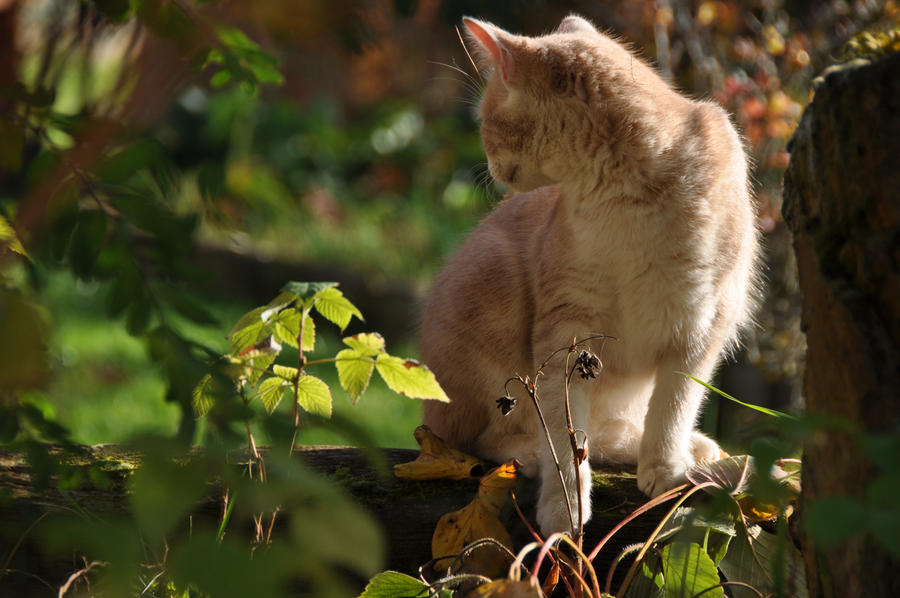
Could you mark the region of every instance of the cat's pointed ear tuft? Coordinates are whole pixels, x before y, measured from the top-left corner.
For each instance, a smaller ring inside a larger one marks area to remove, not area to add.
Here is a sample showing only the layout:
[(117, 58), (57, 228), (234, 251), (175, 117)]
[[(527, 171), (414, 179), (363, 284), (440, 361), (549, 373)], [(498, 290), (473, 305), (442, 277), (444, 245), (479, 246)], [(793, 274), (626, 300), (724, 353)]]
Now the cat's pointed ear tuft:
[(503, 30), (489, 23), (468, 17), (464, 17), (463, 22), (470, 37), (476, 44), (477, 55), (486, 60), (501, 76), (504, 82), (509, 81), (514, 74), (515, 64), (509, 46), (509, 41), (512, 36)]
[(555, 33), (597, 33), (596, 28), (587, 20), (575, 14), (571, 14), (562, 20)]

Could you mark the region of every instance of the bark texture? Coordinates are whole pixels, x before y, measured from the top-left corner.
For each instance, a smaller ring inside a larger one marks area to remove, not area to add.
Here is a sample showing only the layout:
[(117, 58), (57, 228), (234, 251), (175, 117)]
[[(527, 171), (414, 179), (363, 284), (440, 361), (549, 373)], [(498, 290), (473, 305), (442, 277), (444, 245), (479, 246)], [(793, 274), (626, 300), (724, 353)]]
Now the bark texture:
[[(21, 454), (0, 451), (0, 560), (12, 555), (6, 564), (6, 575), (0, 575), (0, 596), (38, 595), (62, 584), (70, 574), (84, 566), (78, 559), (82, 555), (52, 556), (41, 544), (41, 534), (31, 527), (49, 513), (75, 510), (100, 517), (125, 511), (128, 504), (127, 479), (141, 462), (140, 455), (112, 444), (87, 448), (87, 456), (74, 465), (87, 469), (91, 463), (101, 463), (107, 479), (101, 488), (87, 480), (79, 487), (62, 493), (52, 485), (41, 487)], [(445, 514), (464, 507), (476, 496), (477, 480), (403, 481), (393, 476), (389, 469), (381, 471), (373, 466), (371, 458), (358, 449), (342, 447), (305, 447), (297, 451), (312, 469), (336, 482), (348, 492), (383, 525), (388, 544), (388, 558), (385, 568), (416, 575), (419, 567), (431, 559), (431, 538), (437, 522)], [(585, 546), (590, 550), (615, 525), (647, 499), (638, 491), (633, 471), (608, 468), (594, 471), (594, 517), (586, 529)], [(641, 516), (618, 532), (594, 561), (598, 573), (605, 575), (614, 559), (625, 546), (645, 540), (671, 505), (666, 505)], [(193, 511), (194, 521), (207, 518), (217, 521), (222, 509), (222, 489), (211, 485), (208, 495)], [(536, 498), (536, 483), (522, 477), (516, 489), (517, 502), (531, 519)], [(533, 539), (511, 508), (506, 507), (505, 516), (516, 546), (520, 547)], [(414, 460), (419, 452), (414, 450), (386, 449), (381, 452), (388, 466)], [(620, 577), (628, 567), (623, 565), (617, 571)], [(229, 529), (240, 527), (236, 522)]]
[[(804, 386), (808, 413), (836, 416), (866, 434), (896, 435), (900, 424), (900, 200), (900, 53), (873, 61), (859, 60), (833, 69), (818, 81), (814, 98), (805, 111), (792, 141), (790, 164), (784, 179), (784, 216), (793, 233), (803, 302), (802, 322), (807, 335), (808, 353)], [(810, 596), (900, 596), (900, 562), (869, 536), (861, 536), (842, 546), (822, 551), (809, 539), (804, 548)], [(862, 498), (877, 471), (854, 433), (828, 429), (814, 434), (804, 447), (803, 488), (804, 505), (826, 495)]]

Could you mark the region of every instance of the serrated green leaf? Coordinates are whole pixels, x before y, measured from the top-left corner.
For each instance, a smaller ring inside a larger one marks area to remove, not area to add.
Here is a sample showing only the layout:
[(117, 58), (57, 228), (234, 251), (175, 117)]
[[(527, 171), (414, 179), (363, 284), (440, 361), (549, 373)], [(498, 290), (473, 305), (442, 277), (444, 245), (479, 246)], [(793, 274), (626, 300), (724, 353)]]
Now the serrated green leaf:
[(302, 375), (297, 382), (297, 401), (300, 406), (309, 413), (323, 417), (330, 418), (332, 413), (332, 396), (329, 388), (325, 382), (318, 378), (310, 375)]
[(211, 392), (211, 387), (212, 379), (211, 375), (206, 374), (197, 385), (192, 392), (192, 405), (195, 417), (202, 417), (207, 414), (214, 404), (215, 398)]
[(285, 381), (278, 377), (271, 377), (262, 381), (259, 386), (257, 395), (260, 399), (269, 414), (273, 413), (281, 401), (285, 392), (289, 387)]
[(272, 370), (275, 375), (289, 382), (291, 382), (297, 377), (298, 373), (298, 369), (293, 367), (279, 365), (277, 364), (272, 366)]
[[(281, 341), (295, 348), (298, 347), (297, 339), (300, 334), (300, 324), (302, 312), (294, 308), (282, 310), (274, 319), (276, 337)], [(307, 313), (304, 319), (303, 332), (303, 351), (310, 351), (314, 350), (315, 344), (315, 325), (314, 320)]]
[(301, 301), (303, 305), (308, 306), (316, 295), (326, 289), (338, 286), (336, 282), (301, 282), (291, 281), (282, 287), (282, 292), (290, 294)]
[(276, 358), (278, 354), (272, 353), (270, 354), (262, 354), (255, 356), (248, 360), (249, 371), (247, 377), (249, 383), (254, 384), (259, 380)]
[(388, 387), (398, 393), (411, 398), (434, 399), (446, 402), (450, 401), (437, 382), (432, 372), (423, 364), (414, 360), (401, 358), (382, 353), (376, 359), (376, 368)]
[(368, 387), (375, 367), (375, 360), (354, 349), (345, 349), (337, 353), (335, 363), (341, 385), (355, 404)]
[(358, 309), (348, 300), (343, 295), (337, 288), (330, 287), (318, 292), (314, 297), (314, 305), (316, 310), (324, 317), (335, 324), (342, 330), (348, 325), (352, 317), (356, 316), (359, 320), (365, 321)]
[[(417, 579), (405, 574), (394, 571), (385, 571), (371, 578), (364, 591), (358, 598), (423, 598), (429, 596), (429, 586)], [(442, 590), (439, 596), (443, 598), (448, 598), (453, 594), (447, 590)]]
[(385, 351), (385, 339), (377, 332), (375, 333), (362, 333), (349, 337), (345, 337), (343, 340), (344, 343), (353, 349), (364, 355), (375, 356)]
[(724, 590), (721, 586), (717, 587), (720, 582), (716, 566), (702, 547), (698, 543), (675, 542), (662, 548), (660, 555), (662, 561), (665, 593), (667, 598), (687, 598), (700, 594), (713, 598), (724, 597)]

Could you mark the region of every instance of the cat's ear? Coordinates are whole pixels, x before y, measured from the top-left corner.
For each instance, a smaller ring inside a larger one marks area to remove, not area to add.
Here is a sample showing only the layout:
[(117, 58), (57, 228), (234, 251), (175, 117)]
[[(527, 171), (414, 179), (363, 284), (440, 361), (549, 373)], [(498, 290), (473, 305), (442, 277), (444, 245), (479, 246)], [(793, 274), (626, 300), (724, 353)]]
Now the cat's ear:
[(489, 63), (501, 75), (503, 82), (508, 82), (513, 76), (515, 72), (515, 63), (510, 47), (510, 41), (513, 36), (505, 31), (491, 24), (468, 17), (464, 17), (463, 21), (470, 38), (475, 41), (477, 53)]
[(563, 19), (557, 29), (555, 33), (597, 33), (596, 28), (587, 20), (575, 14), (571, 14)]

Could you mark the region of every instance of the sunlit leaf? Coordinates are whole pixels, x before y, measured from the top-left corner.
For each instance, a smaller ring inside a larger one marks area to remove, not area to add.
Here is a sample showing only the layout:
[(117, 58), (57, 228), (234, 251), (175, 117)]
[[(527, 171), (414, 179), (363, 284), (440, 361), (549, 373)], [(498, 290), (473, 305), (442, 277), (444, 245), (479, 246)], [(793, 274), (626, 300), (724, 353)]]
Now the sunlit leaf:
[(275, 410), (282, 399), (288, 387), (287, 383), (283, 379), (276, 377), (271, 377), (262, 381), (259, 386), (257, 395), (270, 415)]
[[(405, 574), (394, 571), (385, 571), (371, 578), (365, 589), (359, 598), (430, 598), (429, 587), (418, 579)], [(446, 590), (437, 595), (441, 598), (448, 598), (453, 594)]]
[(782, 418), (796, 420), (796, 416), (768, 408), (744, 402), (705, 382), (689, 374), (682, 372), (676, 372), (700, 384), (708, 389), (729, 400), (743, 406), (768, 415), (778, 418)]
[(371, 357), (365, 355), (354, 349), (345, 349), (337, 353), (335, 360), (335, 364), (341, 386), (349, 395), (353, 403), (357, 402), (368, 387), (375, 367), (375, 360)]
[(660, 556), (663, 568), (665, 594), (667, 598), (690, 598), (701, 593), (705, 596), (714, 597), (724, 597), (724, 591), (722, 587), (716, 587), (720, 582), (716, 566), (701, 545), (695, 543), (675, 542), (663, 547)]
[[(300, 326), (302, 312), (294, 308), (290, 308), (282, 311), (273, 318), (275, 328), (275, 333), (278, 340), (297, 349), (298, 345), (297, 340), (301, 333)], [(315, 344), (315, 332), (316, 332), (314, 320), (307, 313), (303, 320), (303, 351), (310, 351), (314, 350)]]
[(332, 396), (329, 388), (326, 383), (320, 379), (310, 375), (302, 375), (297, 382), (297, 401), (300, 406), (309, 413), (323, 417), (330, 418), (332, 413)]
[[(469, 544), (484, 538), (491, 538), (511, 550), (513, 545), (509, 533), (498, 518), (500, 511), (507, 500), (509, 490), (515, 485), (517, 468), (514, 460), (497, 468), (481, 478), (477, 496), (469, 505), (457, 511), (446, 514), (438, 522), (432, 540), (432, 557), (438, 559), (434, 566), (440, 570), (451, 567), (453, 571), (464, 571), (494, 577), (502, 575), (510, 565), (511, 559), (506, 552), (492, 543), (466, 551)], [(453, 558), (466, 552), (460, 559)]]
[(359, 320), (363, 320), (362, 315), (356, 307), (348, 300), (343, 295), (337, 288), (331, 287), (317, 292), (314, 297), (314, 301), (315, 309), (324, 317), (335, 324), (342, 330), (348, 325), (352, 317), (356, 316)]
[(390, 389), (400, 394), (410, 398), (433, 399), (449, 403), (449, 399), (439, 385), (432, 372), (423, 364), (415, 360), (396, 357), (384, 353), (379, 355), (376, 360), (376, 369)]
[(414, 436), (421, 449), (416, 461), (394, 465), (394, 473), (398, 478), (412, 480), (439, 479), (452, 479), (457, 480), (481, 477), (484, 472), (484, 462), (479, 459), (452, 448), (444, 441), (433, 433), (428, 426), (420, 425), (414, 432)]
[(385, 341), (381, 334), (377, 333), (360, 333), (343, 339), (344, 343), (353, 349), (364, 355), (371, 356), (376, 356), (385, 351)]
[(288, 382), (292, 382), (299, 374), (298, 369), (294, 367), (278, 365), (277, 364), (272, 366), (272, 370), (274, 375), (279, 377), (283, 379)]

